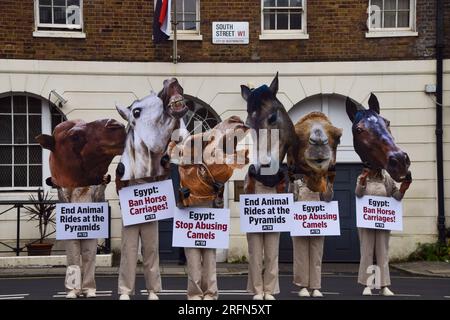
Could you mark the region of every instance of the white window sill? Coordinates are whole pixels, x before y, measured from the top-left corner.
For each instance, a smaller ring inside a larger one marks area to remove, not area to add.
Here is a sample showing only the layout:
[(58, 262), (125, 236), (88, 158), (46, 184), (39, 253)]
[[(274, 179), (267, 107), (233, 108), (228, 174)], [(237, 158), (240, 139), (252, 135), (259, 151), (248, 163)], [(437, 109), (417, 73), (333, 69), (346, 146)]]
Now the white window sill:
[(306, 39), (304, 40), (309, 39), (309, 34), (304, 33), (292, 34), (281, 34), (283, 33), (278, 34), (272, 33), (274, 34), (264, 34), (264, 33), (259, 35), (259, 40), (287, 40)]
[(33, 32), (33, 37), (40, 37), (61, 38), (82, 38), (82, 39), (86, 38), (86, 33), (82, 32), (57, 31), (39, 30)]
[[(203, 40), (203, 36), (198, 34), (183, 34), (177, 33), (177, 40), (180, 41), (201, 41)], [(171, 35), (169, 39), (169, 40), (173, 40), (173, 35)]]
[(373, 38), (392, 37), (414, 37), (418, 36), (418, 32), (405, 30), (400, 30), (398, 31), (372, 31), (366, 32), (365, 37), (368, 38)]

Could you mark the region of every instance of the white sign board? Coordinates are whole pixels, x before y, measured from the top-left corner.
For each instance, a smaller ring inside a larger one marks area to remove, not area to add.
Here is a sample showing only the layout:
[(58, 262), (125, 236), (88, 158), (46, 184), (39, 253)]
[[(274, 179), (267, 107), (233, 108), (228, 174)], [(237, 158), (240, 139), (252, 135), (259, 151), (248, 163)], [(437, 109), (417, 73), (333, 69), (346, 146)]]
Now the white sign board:
[(180, 209), (176, 208), (174, 211), (173, 234), (172, 247), (204, 248), (218, 248), (227, 249), (229, 245), (229, 233), (230, 213), (229, 209), (195, 208)]
[(265, 232), (286, 232), (291, 231), (291, 213), (293, 201), (293, 194), (240, 194), (240, 219), (241, 231), (246, 233)]
[(364, 196), (360, 198), (356, 197), (356, 205), (357, 227), (362, 228), (403, 231), (402, 210), (402, 203), (390, 197), (368, 196)]
[(56, 240), (97, 239), (108, 238), (108, 228), (109, 224), (108, 215), (108, 203), (56, 203)]
[(292, 211), (292, 223), (291, 236), (339, 236), (340, 234), (339, 209), (337, 201), (328, 202), (318, 201), (317, 202), (311, 201), (300, 201), (294, 203)]
[(249, 22), (213, 22), (212, 31), (213, 44), (249, 44)]
[(173, 217), (173, 211), (176, 206), (173, 187), (171, 180), (163, 180), (165, 181), (135, 185), (124, 188), (119, 191), (119, 195), (122, 217), (124, 226), (132, 225), (150, 222), (159, 220), (168, 219)]

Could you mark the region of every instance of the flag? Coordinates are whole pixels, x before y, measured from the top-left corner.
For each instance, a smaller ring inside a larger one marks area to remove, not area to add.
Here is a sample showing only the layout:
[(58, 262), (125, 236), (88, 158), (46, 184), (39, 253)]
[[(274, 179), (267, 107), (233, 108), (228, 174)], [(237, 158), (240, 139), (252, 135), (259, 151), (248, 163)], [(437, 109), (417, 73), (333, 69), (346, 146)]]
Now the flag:
[(163, 42), (169, 39), (171, 32), (171, 24), (170, 20), (171, 14), (171, 0), (157, 0), (154, 14), (153, 29), (153, 41), (155, 44)]

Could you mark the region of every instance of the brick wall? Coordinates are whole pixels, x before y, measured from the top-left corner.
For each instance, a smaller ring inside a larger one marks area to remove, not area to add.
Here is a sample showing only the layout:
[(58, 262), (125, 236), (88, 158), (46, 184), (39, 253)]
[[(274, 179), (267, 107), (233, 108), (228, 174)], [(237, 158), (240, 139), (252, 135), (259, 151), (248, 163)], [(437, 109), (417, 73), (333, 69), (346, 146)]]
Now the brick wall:
[[(203, 41), (179, 41), (179, 54), (183, 62), (242, 62), (259, 61), (263, 62), (282, 61), (388, 60), (405, 59), (425, 59), (434, 57), (435, 19), (434, 1), (417, 0), (417, 21), (419, 37), (365, 39), (367, 0), (332, 0), (308, 1), (308, 26), (309, 40), (258, 41), (260, 30), (260, 0), (201, 0), (201, 31), (203, 35)], [(32, 0), (0, 0), (0, 58), (74, 60), (135, 61), (170, 61), (172, 50), (171, 42), (154, 47), (151, 39), (153, 7), (153, 0), (84, 0), (84, 21), (87, 39), (34, 38), (32, 34), (34, 29), (34, 9)], [(211, 26), (213, 21), (250, 21), (250, 45), (212, 45)], [(446, 48), (446, 57), (450, 59), (450, 49)], [(450, 32), (447, 22), (447, 40)], [(450, 14), (447, 9), (446, 22)]]

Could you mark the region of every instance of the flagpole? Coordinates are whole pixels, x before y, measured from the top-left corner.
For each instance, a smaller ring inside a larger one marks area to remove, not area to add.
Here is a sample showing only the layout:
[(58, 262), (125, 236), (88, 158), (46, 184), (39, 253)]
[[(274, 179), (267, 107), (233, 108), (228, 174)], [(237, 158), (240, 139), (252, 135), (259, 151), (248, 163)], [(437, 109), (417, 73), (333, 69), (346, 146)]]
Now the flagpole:
[(177, 17), (177, 1), (175, 0), (173, 2), (172, 0), (173, 6), (173, 11), (174, 15), (173, 22), (172, 22), (174, 27), (173, 30), (173, 63), (176, 64), (178, 63), (177, 43), (177, 24), (178, 26)]

